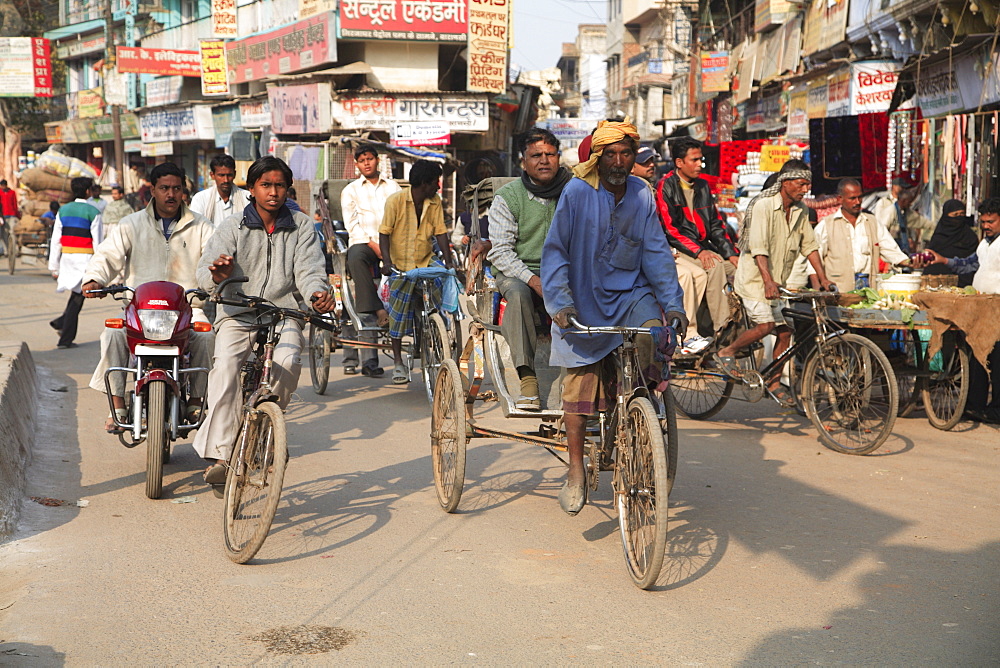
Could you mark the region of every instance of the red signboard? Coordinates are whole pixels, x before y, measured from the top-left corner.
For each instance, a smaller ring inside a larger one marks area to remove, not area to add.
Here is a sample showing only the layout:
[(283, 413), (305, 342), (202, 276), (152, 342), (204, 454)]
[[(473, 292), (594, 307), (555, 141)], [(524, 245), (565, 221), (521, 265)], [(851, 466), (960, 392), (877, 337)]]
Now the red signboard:
[(257, 80), (276, 75), (289, 73), (337, 61), (337, 48), (335, 30), (336, 21), (334, 12), (329, 11), (262, 34), (227, 43), (227, 55), (229, 70), (229, 83), (234, 84)]
[(50, 43), (48, 39), (40, 38), (32, 38), (32, 45), (34, 80), (35, 97), (52, 97), (52, 70), (50, 52)]
[(466, 42), (468, 33), (468, 0), (341, 0), (338, 34), (343, 39), (376, 39), (445, 42)]
[(177, 75), (193, 77), (201, 77), (201, 57), (199, 51), (184, 51), (168, 49), (129, 47), (118, 46), (116, 50), (117, 58), (117, 68), (120, 73), (141, 73), (163, 75)]

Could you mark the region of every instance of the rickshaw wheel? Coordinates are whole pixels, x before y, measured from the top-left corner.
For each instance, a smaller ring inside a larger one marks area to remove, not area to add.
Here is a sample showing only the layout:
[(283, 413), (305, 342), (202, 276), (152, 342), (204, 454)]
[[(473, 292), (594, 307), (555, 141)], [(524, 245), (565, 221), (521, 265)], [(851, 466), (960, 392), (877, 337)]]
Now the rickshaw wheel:
[(455, 512), (463, 491), (466, 462), (467, 428), (464, 384), (457, 365), (452, 359), (445, 359), (441, 364), (433, 391), (431, 423), (431, 440), (433, 471), (438, 500), (445, 512)]
[[(929, 423), (936, 428), (943, 430), (951, 430), (961, 420), (968, 400), (969, 388), (970, 363), (968, 350), (964, 346), (952, 343), (945, 345), (939, 354), (942, 361), (941, 370), (926, 377), (921, 388), (922, 399)], [(925, 360), (927, 367), (932, 360)]]
[(615, 502), (618, 511), (620, 532), (627, 568), (634, 583), (643, 590), (654, 586), (663, 562), (667, 535), (669, 480), (667, 453), (657, 415), (650, 401), (642, 396), (629, 401), (626, 414), (625, 443), (618, 443), (618, 459), (614, 479)]
[(676, 408), (682, 415), (695, 420), (706, 420), (718, 413), (726, 404), (733, 390), (735, 382), (721, 372), (711, 369), (686, 369), (676, 366), (671, 375), (669, 392), (673, 395), (673, 402)]
[(319, 395), (323, 395), (327, 389), (329, 376), (331, 348), (330, 335), (327, 331), (310, 324), (309, 329), (309, 340), (310, 374), (314, 391)]
[(434, 388), (442, 361), (445, 357), (450, 355), (450, 338), (440, 314), (434, 313), (429, 316), (425, 329), (421, 334), (421, 373), (429, 402), (433, 405), (434, 401)]

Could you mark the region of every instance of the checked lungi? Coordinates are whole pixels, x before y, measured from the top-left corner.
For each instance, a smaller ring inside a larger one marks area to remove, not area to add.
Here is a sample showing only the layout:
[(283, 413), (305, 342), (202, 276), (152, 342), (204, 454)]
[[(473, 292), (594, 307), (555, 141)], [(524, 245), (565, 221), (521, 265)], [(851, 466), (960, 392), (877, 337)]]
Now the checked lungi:
[[(390, 320), (389, 333), (391, 338), (399, 338), (414, 334), (414, 307), (412, 303), (417, 292), (419, 278), (411, 278), (404, 274), (400, 274), (389, 278), (389, 300), (387, 304), (387, 309)], [(430, 286), (431, 291), (430, 300), (432, 304), (440, 307), (442, 300), (442, 279), (438, 278), (431, 280), (425, 280), (425, 285)], [(443, 264), (435, 263), (443, 268)]]

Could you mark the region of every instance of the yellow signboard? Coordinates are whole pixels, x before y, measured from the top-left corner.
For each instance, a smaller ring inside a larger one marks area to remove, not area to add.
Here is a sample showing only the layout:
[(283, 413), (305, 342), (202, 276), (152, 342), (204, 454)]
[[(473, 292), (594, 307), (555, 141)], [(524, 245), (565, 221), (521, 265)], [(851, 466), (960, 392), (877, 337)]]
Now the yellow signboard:
[(763, 145), (761, 148), (760, 172), (777, 172), (790, 158), (790, 147), (787, 145)]

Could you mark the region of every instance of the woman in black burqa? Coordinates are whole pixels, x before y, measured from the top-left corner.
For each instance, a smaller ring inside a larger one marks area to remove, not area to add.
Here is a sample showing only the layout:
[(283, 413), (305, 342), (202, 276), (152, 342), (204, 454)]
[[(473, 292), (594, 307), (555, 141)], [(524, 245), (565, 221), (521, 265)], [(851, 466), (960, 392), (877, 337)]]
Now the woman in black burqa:
[[(966, 257), (976, 252), (979, 240), (974, 230), (975, 217), (965, 215), (966, 205), (959, 200), (951, 199), (944, 204), (941, 216), (927, 247), (947, 258)], [(935, 264), (924, 268), (923, 274), (955, 274), (947, 265)], [(958, 286), (963, 287), (972, 284), (973, 274), (958, 275)]]

